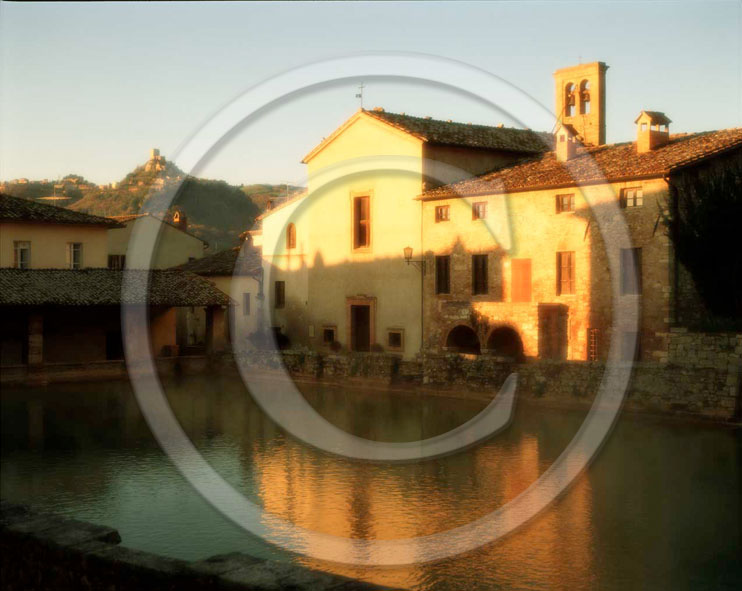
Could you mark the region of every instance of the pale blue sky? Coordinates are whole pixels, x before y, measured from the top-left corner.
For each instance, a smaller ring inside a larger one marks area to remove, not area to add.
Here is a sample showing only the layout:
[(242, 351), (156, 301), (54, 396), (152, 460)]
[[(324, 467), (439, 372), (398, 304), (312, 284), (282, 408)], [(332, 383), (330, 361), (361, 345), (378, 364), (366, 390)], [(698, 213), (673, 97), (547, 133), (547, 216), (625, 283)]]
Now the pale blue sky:
[[(244, 90), (271, 76), (315, 60), (367, 50), (396, 50), (429, 53), (460, 60), (497, 74), (553, 109), (553, 70), (583, 61), (608, 62), (608, 142), (633, 138), (633, 120), (642, 108), (664, 110), (673, 121), (672, 132), (742, 126), (742, 3), (728, 2), (589, 2), (287, 3), (1, 4), (0, 179), (23, 177), (41, 179), (75, 172), (99, 183), (118, 180), (147, 157), (150, 147), (159, 147), (165, 157), (174, 152), (202, 122)], [(209, 163), (202, 175), (238, 183), (297, 181), (303, 178), (302, 156), (358, 108), (352, 83), (300, 97), (241, 130)], [(500, 122), (500, 115), (456, 95), (416, 84), (368, 81), (365, 106), (441, 118), (486, 123)]]

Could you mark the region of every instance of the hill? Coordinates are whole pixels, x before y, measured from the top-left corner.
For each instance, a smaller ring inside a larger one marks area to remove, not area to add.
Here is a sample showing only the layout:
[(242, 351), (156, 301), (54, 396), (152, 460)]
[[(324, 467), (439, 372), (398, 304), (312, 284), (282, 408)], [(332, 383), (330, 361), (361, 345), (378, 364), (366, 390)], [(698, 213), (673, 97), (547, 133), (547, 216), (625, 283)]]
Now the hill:
[(169, 218), (177, 208), (185, 213), (189, 222), (189, 231), (208, 242), (210, 251), (224, 250), (239, 243), (238, 235), (251, 227), (256, 217), (263, 211), (270, 199), (278, 199), (294, 193), (299, 188), (285, 185), (258, 184), (237, 186), (218, 180), (199, 179), (188, 175), (153, 149), (149, 160), (125, 176), (120, 182), (107, 185), (95, 185), (77, 175), (69, 175), (60, 181), (30, 181), (22, 179), (2, 184), (2, 190), (8, 194), (29, 199), (40, 200), (82, 212), (105, 216), (135, 214), (144, 207), (152, 213)]

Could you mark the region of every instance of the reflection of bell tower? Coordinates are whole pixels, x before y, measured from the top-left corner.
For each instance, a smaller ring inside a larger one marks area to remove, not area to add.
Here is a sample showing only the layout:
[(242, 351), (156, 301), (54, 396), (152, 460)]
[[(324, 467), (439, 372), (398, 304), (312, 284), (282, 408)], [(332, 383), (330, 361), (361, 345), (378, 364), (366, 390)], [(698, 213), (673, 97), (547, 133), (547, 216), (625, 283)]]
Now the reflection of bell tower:
[(573, 127), (576, 131), (580, 140), (586, 145), (602, 145), (606, 142), (605, 103), (605, 74), (608, 67), (604, 62), (587, 63), (558, 70), (553, 73), (556, 85), (555, 106), (558, 120)]

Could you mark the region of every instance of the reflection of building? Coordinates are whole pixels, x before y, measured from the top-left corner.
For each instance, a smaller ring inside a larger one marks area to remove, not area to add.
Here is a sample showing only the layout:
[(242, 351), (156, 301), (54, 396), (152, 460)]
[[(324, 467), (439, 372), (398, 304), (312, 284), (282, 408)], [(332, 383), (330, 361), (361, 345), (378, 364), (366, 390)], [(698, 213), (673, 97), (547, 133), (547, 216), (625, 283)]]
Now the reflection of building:
[[(263, 214), (261, 238), (274, 323), (282, 327), (291, 339), (317, 347), (335, 340), (352, 350), (385, 349), (411, 355), (422, 349), (478, 353), (485, 349), (507, 357), (535, 356), (558, 359), (599, 359), (606, 354), (612, 315), (610, 262), (615, 272), (619, 304), (637, 302), (641, 311), (639, 333), (618, 335), (626, 347), (623, 355), (649, 359), (663, 356), (669, 327), (680, 319), (679, 307), (697, 300), (694, 286), (676, 258), (664, 224), (672, 181), (692, 167), (726, 158), (739, 159), (742, 149), (742, 129), (669, 135), (669, 117), (652, 110), (639, 113), (636, 141), (605, 145), (606, 64), (595, 62), (555, 71), (557, 123), (554, 135), (497, 127), (479, 126), (392, 114), (379, 110), (358, 112), (304, 158), (309, 170), (309, 193)], [(603, 232), (617, 236), (625, 221), (630, 240), (607, 252)], [(422, 271), (423, 279), (403, 258), (404, 247), (413, 248), (404, 255)], [(639, 349), (627, 350), (636, 340)]]
[[(0, 337), (0, 363), (4, 366), (14, 365), (38, 368), (49, 363), (83, 363), (122, 359), (121, 314), (123, 270), (108, 269), (108, 232), (122, 227), (116, 221), (0, 194), (0, 322), (3, 328)], [(209, 282), (189, 273), (171, 270), (134, 271), (132, 277), (139, 284), (149, 279), (148, 300), (141, 303), (148, 305), (152, 346), (155, 357), (177, 355), (176, 328), (176, 309), (198, 307), (206, 310), (208, 346), (215, 350), (224, 346), (224, 311), (230, 299)]]

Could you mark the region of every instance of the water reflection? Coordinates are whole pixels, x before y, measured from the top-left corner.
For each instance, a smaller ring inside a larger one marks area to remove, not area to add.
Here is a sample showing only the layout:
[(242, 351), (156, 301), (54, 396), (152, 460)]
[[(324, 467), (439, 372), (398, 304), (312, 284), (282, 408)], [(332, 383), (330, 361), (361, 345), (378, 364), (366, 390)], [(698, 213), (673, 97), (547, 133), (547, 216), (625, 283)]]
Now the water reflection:
[[(290, 556), (246, 534), (215, 511), (189, 487), (157, 447), (126, 383), (56, 386), (43, 389), (4, 390), (2, 401), (2, 497), (29, 502), (69, 515), (118, 527), (127, 545), (188, 559), (237, 550), (288, 560), (390, 585), (422, 589), (621, 589), (643, 587), (655, 589), (732, 589), (740, 580), (740, 437), (732, 430), (624, 417), (596, 462), (557, 503), (524, 528), (497, 543), (453, 559), (411, 567), (378, 569), (322, 563)], [(512, 426), (493, 440), (459, 454), (413, 464), (374, 464), (341, 459), (309, 448), (291, 439), (261, 413), (235, 378), (191, 378), (168, 384), (167, 393), (178, 419), (206, 459), (229, 481), (268, 511), (312, 530), (341, 536), (390, 539), (426, 535), (468, 523), (511, 500), (533, 483), (564, 449), (582, 421), (583, 413), (561, 412), (534, 407), (519, 408)], [(353, 434), (380, 440), (404, 441), (437, 435), (471, 418), (484, 406), (482, 402), (392, 394), (383, 390), (351, 391), (303, 384), (304, 395), (322, 415)]]

